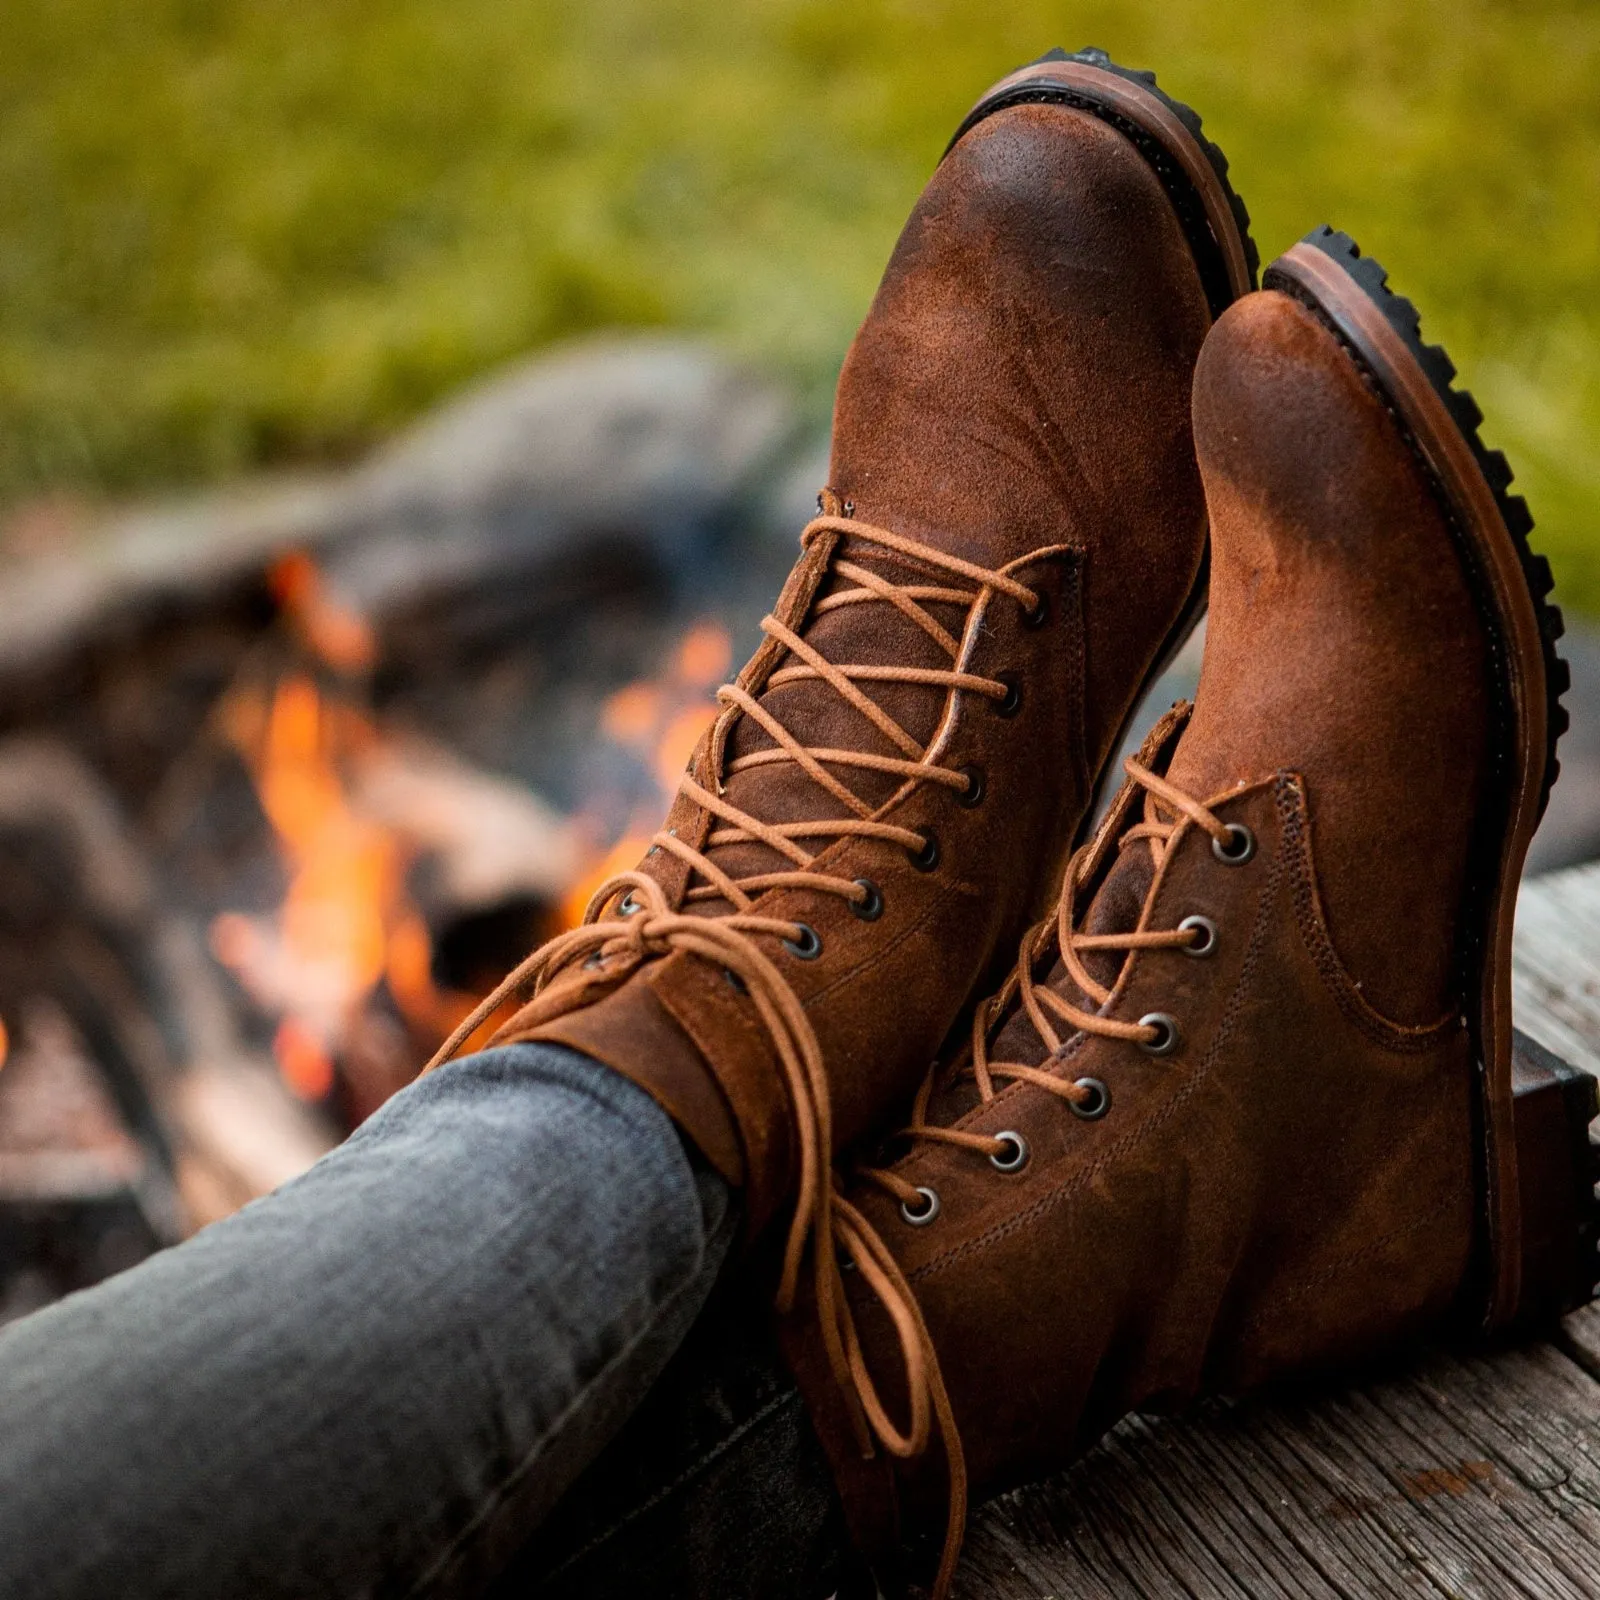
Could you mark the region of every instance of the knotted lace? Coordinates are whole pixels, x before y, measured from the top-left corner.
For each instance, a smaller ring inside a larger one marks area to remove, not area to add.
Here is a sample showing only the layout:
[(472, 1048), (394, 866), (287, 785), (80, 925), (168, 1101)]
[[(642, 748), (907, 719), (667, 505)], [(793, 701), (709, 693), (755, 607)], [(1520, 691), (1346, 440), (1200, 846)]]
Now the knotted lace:
[[(937, 1065), (924, 1079), (899, 1140), (949, 1145), (1004, 1159), (1015, 1152), (1009, 1141), (928, 1121), (935, 1093), (971, 1078), (983, 1105), (995, 1099), (997, 1082), (1023, 1081), (1081, 1107), (1094, 1092), (1042, 1066), (991, 1060), (990, 1043), (1020, 1004), (1052, 1059), (1076, 1032), (1147, 1045), (1160, 1042), (1161, 1029), (1111, 1017), (1074, 1003), (1036, 978), (1056, 954), (1083, 997), (1104, 1009), (1114, 992), (1094, 978), (1082, 959), (1087, 953), (1193, 948), (1207, 936), (1197, 928), (1090, 934), (1078, 930), (1079, 903), (1101, 857), (1098, 838), (1076, 851), (1067, 868), (1056, 915), (1033, 928), (1022, 941), (1016, 966), (1000, 990), (974, 1014), (970, 1045), (948, 1070)], [(949, 1476), (949, 1520), (933, 1600), (944, 1600), (952, 1581), (965, 1525), (967, 1485), (964, 1455), (935, 1350), (910, 1288), (872, 1224), (840, 1194), (832, 1205), (836, 1246), (852, 1263), (893, 1320), (904, 1363), (911, 1422), (903, 1433), (894, 1428), (862, 1359), (849, 1303), (841, 1293), (829, 1305), (840, 1321), (839, 1341), (847, 1353), (852, 1388), (877, 1440), (894, 1455), (912, 1456), (926, 1447), (933, 1420), (939, 1425)], [(1129, 781), (1144, 790), (1143, 819), (1120, 833), (1118, 851), (1147, 840), (1157, 872), (1185, 828), (1202, 828), (1224, 852), (1232, 847), (1231, 830), (1207, 807), (1129, 757), (1123, 764)], [(915, 1213), (923, 1210), (927, 1194), (891, 1170), (863, 1166), (856, 1175)]]
[[(891, 606), (935, 642), (951, 660), (948, 669), (834, 663), (785, 622), (769, 614), (761, 625), (774, 652), (773, 670), (719, 690), (722, 713), (695, 768), (709, 768), (705, 784), (690, 770), (679, 791), (718, 821), (699, 848), (663, 828), (651, 842), (689, 867), (683, 904), (721, 901), (728, 909), (711, 917), (675, 910), (655, 878), (637, 869), (611, 878), (591, 897), (581, 925), (558, 936), (527, 958), (460, 1023), (425, 1070), (447, 1061), (508, 999), (532, 997), (515, 1021), (519, 1031), (586, 1005), (612, 989), (645, 962), (685, 950), (733, 974), (747, 992), (776, 1051), (797, 1138), (798, 1193), (784, 1253), (777, 1304), (785, 1312), (794, 1304), (806, 1245), (812, 1240), (817, 1307), (831, 1368), (842, 1388), (861, 1397), (858, 1431), (865, 1449), (874, 1437), (897, 1456), (925, 1449), (932, 1410), (951, 1439), (954, 1425), (937, 1371), (921, 1365), (932, 1347), (911, 1291), (882, 1241), (828, 1177), (833, 1141), (829, 1089), (820, 1046), (800, 999), (758, 941), (768, 937), (802, 944), (811, 931), (800, 923), (760, 914), (755, 901), (767, 891), (802, 888), (865, 905), (873, 893), (858, 880), (816, 870), (817, 857), (837, 838), (877, 839), (918, 853), (927, 847), (923, 835), (885, 821), (838, 773), (869, 771), (966, 792), (972, 777), (934, 763), (928, 750), (860, 687), (872, 683), (916, 684), (945, 696), (958, 689), (1002, 702), (1015, 692), (1006, 682), (960, 671), (962, 640), (926, 608), (933, 604), (961, 605), (967, 616), (999, 592), (1036, 615), (1042, 597), (1009, 577), (844, 514), (814, 518), (801, 537), (805, 549), (828, 537), (830, 570), (848, 585), (810, 604), (810, 617), (849, 607)], [(914, 1377), (911, 1426), (898, 1432), (874, 1393), (844, 1299), (832, 1240), (854, 1260), (893, 1318)], [(824, 682), (878, 731), (898, 755), (805, 746), (757, 696), (766, 689), (805, 680)], [(770, 823), (727, 800), (725, 779), (754, 767), (781, 764), (795, 766), (837, 802), (843, 814), (812, 821)], [(736, 878), (709, 857), (719, 845), (762, 843), (792, 865)], [(770, 747), (723, 762), (728, 732), (739, 715), (752, 719), (773, 740)], [(839, 551), (869, 548), (880, 562), (912, 570), (912, 581), (897, 582)]]

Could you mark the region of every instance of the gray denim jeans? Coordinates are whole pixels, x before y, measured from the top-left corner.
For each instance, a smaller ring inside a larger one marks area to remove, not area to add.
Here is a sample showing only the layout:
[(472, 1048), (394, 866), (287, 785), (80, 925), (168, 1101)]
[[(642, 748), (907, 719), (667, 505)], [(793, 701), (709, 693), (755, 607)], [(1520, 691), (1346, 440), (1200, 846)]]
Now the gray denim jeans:
[(724, 1289), (701, 1318), (739, 1225), (737, 1203), (717, 1177), (692, 1163), (669, 1120), (643, 1092), (578, 1054), (553, 1047), (516, 1046), (455, 1062), (403, 1092), (304, 1176), (174, 1250), (0, 1331), (0, 1597), (33, 1600), (276, 1600), (280, 1597), (608, 1595), (820, 1600), (839, 1585), (839, 1517), (825, 1465), (758, 1309)]

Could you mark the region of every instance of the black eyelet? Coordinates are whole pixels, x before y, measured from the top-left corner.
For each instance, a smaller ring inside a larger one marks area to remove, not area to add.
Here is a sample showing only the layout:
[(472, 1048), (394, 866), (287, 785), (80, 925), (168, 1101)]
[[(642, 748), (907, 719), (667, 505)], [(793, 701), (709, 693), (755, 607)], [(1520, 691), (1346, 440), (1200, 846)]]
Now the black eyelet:
[(1023, 611), (1021, 619), (1024, 628), (1035, 630), (1043, 626), (1049, 616), (1049, 597), (1040, 592), (1032, 609)]
[(1151, 1056), (1167, 1056), (1177, 1050), (1182, 1039), (1177, 1022), (1170, 1014), (1151, 1012), (1139, 1018), (1139, 1026), (1155, 1030), (1157, 1037), (1149, 1042), (1140, 1042), (1139, 1047)]
[(936, 869), (940, 860), (940, 848), (936, 836), (931, 832), (924, 832), (922, 845), (919, 850), (908, 853), (911, 863), (919, 872), (930, 873)]
[(737, 993), (741, 995), (748, 995), (748, 988), (742, 977), (732, 969), (724, 968), (723, 975), (730, 987)]
[(1252, 831), (1244, 824), (1230, 823), (1225, 825), (1230, 842), (1226, 847), (1213, 836), (1212, 841), (1213, 854), (1221, 862), (1228, 865), (1242, 865), (1253, 857), (1256, 847), (1256, 840)]
[(1097, 1120), (1105, 1115), (1110, 1105), (1110, 1092), (1104, 1081), (1091, 1077), (1082, 1077), (1075, 1081), (1075, 1087), (1086, 1091), (1089, 1097), (1081, 1103), (1074, 1100), (1067, 1101), (1074, 1115), (1084, 1120)]
[(1000, 673), (995, 675), (997, 681), (1005, 685), (1007, 691), (1005, 696), (994, 703), (996, 713), (1002, 717), (1009, 718), (1015, 716), (1020, 709), (1022, 701), (1022, 693), (1020, 683), (1012, 674)]
[(991, 1164), (997, 1171), (1008, 1174), (1018, 1172), (1027, 1164), (1030, 1154), (1029, 1146), (1024, 1138), (1014, 1130), (1003, 1130), (994, 1135), (995, 1140), (1010, 1146), (1006, 1154), (992, 1154), (989, 1158)]
[(864, 898), (860, 902), (852, 900), (848, 903), (853, 914), (861, 920), (870, 922), (879, 919), (885, 906), (881, 889), (871, 880), (860, 878), (853, 881), (864, 892)]
[(784, 940), (783, 945), (798, 959), (809, 961), (817, 959), (822, 952), (823, 947), (821, 937), (810, 925), (803, 923), (795, 923), (800, 936), (797, 940)]
[(968, 764), (957, 770), (968, 779), (965, 789), (954, 791), (957, 803), (966, 809), (974, 808), (982, 803), (986, 792), (986, 779), (982, 768)]

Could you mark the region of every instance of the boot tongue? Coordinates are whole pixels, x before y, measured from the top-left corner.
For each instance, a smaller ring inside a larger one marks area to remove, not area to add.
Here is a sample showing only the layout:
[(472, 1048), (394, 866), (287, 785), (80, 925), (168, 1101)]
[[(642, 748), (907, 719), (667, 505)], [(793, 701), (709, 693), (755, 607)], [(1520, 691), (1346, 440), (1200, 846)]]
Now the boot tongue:
[[(758, 697), (760, 705), (805, 748), (845, 750), (912, 761), (931, 742), (945, 709), (947, 690), (922, 684), (863, 682), (856, 686), (911, 737), (918, 750), (904, 750), (821, 677), (772, 686)], [(834, 570), (823, 585), (799, 634), (830, 664), (951, 670), (955, 663), (937, 641), (887, 600), (853, 603), (817, 614), (821, 599), (861, 586)], [(732, 805), (765, 823), (840, 819), (854, 814), (796, 763), (787, 761), (756, 766), (728, 777), (722, 795)], [(932, 583), (959, 589), (966, 581), (921, 572), (868, 541), (845, 538), (833, 557), (866, 568), (897, 584)], [(759, 842), (720, 845), (707, 854), (735, 880), (761, 873), (797, 869), (794, 861)], [(823, 763), (827, 770), (874, 811), (886, 802), (906, 779), (895, 774)], [(731, 729), (726, 762), (775, 747), (777, 741), (751, 716), (741, 716)], [(922, 602), (923, 607), (957, 642), (961, 639), (968, 608), (954, 603)], [(828, 847), (826, 833), (797, 840), (812, 855)], [(715, 899), (690, 908), (713, 916), (727, 912), (727, 902)], [(777, 670), (803, 663), (789, 654)]]
[[(1120, 851), (1077, 926), (1086, 934), (1126, 933), (1135, 930), (1156, 874), (1150, 840), (1139, 838)], [(1036, 1065), (1049, 1053), (1030, 1018), (1019, 1004), (991, 1046), (990, 1059)], [(1088, 951), (1080, 958), (1091, 976), (1104, 987), (1113, 987), (1127, 958), (1125, 951)], [(1044, 985), (1082, 1009), (1094, 1010), (1097, 1003), (1084, 995), (1058, 956), (1049, 972)], [(1066, 1032), (1065, 1025), (1057, 1025), (1058, 1035)]]
[[(1131, 931), (1136, 926), (1155, 875), (1149, 840), (1139, 839), (1127, 846), (1115, 859), (1079, 924), (1080, 931), (1105, 934)], [(1009, 1015), (989, 1046), (989, 1061), (1038, 1066), (1050, 1053), (1021, 1002), (1014, 1001)], [(962, 1071), (934, 1094), (927, 1120), (937, 1126), (950, 1126), (977, 1106), (981, 1097), (974, 1076)], [(1084, 996), (1058, 957), (1039, 986), (1052, 990), (1077, 1007), (1093, 1010), (1096, 1003)], [(1094, 978), (1107, 988), (1114, 985), (1126, 953), (1115, 951), (1085, 953), (1084, 964)], [(1058, 1021), (1057, 1034), (1065, 1037), (1070, 1031)]]
[[(1118, 848), (1077, 924), (1079, 931), (1091, 934), (1126, 933), (1136, 929), (1157, 875), (1151, 841), (1142, 837)], [(1021, 1003), (1013, 1002), (1012, 1010), (989, 1046), (989, 1060), (1037, 1066), (1050, 1052)], [(1180, 701), (1153, 727), (1136, 755), (1140, 765), (1158, 773), (1175, 763), (1191, 708)], [(936, 1096), (928, 1120), (948, 1126), (974, 1107), (979, 1097), (974, 1078), (964, 1072)], [(1101, 986), (1113, 987), (1128, 956), (1122, 951), (1085, 952), (1082, 965)], [(1081, 991), (1058, 956), (1042, 983), (1080, 1009), (1095, 1009), (1095, 1003)], [(1121, 809), (1119, 837), (1143, 819), (1141, 792), (1129, 784), (1119, 796), (1112, 810)]]

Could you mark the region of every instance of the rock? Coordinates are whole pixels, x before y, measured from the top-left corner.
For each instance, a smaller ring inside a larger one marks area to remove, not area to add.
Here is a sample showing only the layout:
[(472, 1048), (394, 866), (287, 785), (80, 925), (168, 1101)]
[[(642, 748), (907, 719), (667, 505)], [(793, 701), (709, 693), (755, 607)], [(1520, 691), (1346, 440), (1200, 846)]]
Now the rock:
[(38, 706), (41, 682), (71, 680), (73, 662), (106, 641), (119, 648), (153, 623), (167, 628), (204, 612), (249, 606), (273, 558), (296, 548), (313, 552), (334, 591), (382, 630), (386, 616), (413, 616), (434, 595), (486, 583), (518, 585), (535, 604), (542, 571), (583, 562), (589, 550), (604, 549), (610, 568), (672, 575), (742, 514), (795, 432), (794, 408), (783, 390), (688, 339), (649, 336), (596, 338), (537, 357), (479, 384), (351, 472), (215, 495), (113, 519), (78, 546), (0, 568), (0, 722), (19, 700)]

